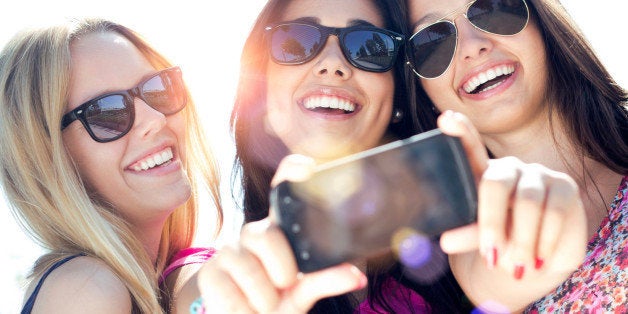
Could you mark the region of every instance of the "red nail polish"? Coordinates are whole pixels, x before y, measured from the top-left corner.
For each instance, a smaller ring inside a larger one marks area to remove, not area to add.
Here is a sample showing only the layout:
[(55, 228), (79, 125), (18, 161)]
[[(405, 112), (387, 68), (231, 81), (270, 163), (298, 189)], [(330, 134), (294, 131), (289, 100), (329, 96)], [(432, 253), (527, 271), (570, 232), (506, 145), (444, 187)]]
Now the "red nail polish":
[(516, 280), (520, 280), (523, 276), (525, 268), (523, 264), (518, 264), (516, 265), (515, 266), (514, 273), (514, 277)]
[(493, 269), (497, 264), (498, 253), (496, 247), (492, 247), (488, 250), (486, 258), (488, 266), (489, 269)]
[(544, 264), (544, 260), (540, 258), (537, 257), (535, 261), (535, 269), (537, 269), (537, 270), (541, 268)]

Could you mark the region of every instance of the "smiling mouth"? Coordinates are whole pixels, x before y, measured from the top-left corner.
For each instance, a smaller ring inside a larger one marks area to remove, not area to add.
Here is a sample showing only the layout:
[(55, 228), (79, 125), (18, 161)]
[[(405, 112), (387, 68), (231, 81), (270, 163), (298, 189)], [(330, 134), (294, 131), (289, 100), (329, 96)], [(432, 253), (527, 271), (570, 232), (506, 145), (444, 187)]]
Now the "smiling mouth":
[(315, 112), (330, 114), (349, 114), (354, 112), (356, 108), (356, 104), (351, 102), (346, 99), (337, 97), (329, 96), (317, 96), (315, 97), (309, 97), (303, 101), (303, 106), (308, 110)]
[(169, 163), (173, 158), (173, 154), (172, 149), (169, 147), (162, 151), (152, 155), (137, 162), (133, 165), (128, 168), (130, 168), (137, 172), (141, 171), (145, 171), (156, 167), (161, 165), (165, 165)]
[(488, 91), (497, 87), (500, 85), (514, 73), (515, 67), (512, 65), (504, 65), (502, 66), (494, 67), (475, 76), (468, 80), (463, 86), (464, 91), (469, 94), (476, 94)]

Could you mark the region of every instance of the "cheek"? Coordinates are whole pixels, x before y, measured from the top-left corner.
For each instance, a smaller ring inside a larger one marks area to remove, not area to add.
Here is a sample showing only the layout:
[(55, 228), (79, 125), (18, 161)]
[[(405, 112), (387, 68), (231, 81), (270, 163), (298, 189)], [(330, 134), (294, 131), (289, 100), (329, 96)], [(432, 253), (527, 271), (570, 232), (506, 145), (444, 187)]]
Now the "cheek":
[(266, 106), (266, 112), (264, 118), (265, 129), (267, 133), (276, 135), (282, 138), (285, 133), (290, 133), (291, 125), (291, 121), (293, 121), (296, 108), (296, 100), (294, 97), (300, 85), (300, 79), (306, 73), (302, 73), (305, 67), (301, 66), (282, 66), (270, 63), (267, 69)]
[(385, 107), (392, 107), (394, 100), (395, 86), (392, 72), (387, 72), (383, 74), (373, 73), (372, 75), (366, 76), (360, 82), (361, 87), (368, 97), (370, 103), (382, 104)]
[(305, 65), (286, 66), (278, 65), (272, 62), (269, 62), (267, 68), (267, 74), (266, 97), (268, 107), (285, 106), (285, 103), (291, 101), (291, 96), (295, 93), (307, 71)]
[[(180, 158), (185, 165), (186, 161), (186, 127), (188, 124), (183, 111), (176, 114), (168, 117), (167, 118), (167, 128), (172, 131), (175, 135), (177, 139), (177, 148)], [(205, 131), (211, 131), (210, 129)]]
[(123, 139), (107, 144), (98, 143), (94, 141), (86, 135), (76, 134), (80, 136), (63, 136), (67, 151), (73, 161), (77, 166), (80, 178), (85, 182), (87, 188), (96, 192), (106, 197), (110, 182), (118, 181), (116, 175), (119, 171), (121, 154), (119, 152), (124, 149)]
[(447, 87), (445, 83), (445, 79), (446, 75), (444, 75), (438, 78), (429, 80), (423, 79), (419, 80), (421, 86), (427, 95), (432, 101), (433, 103), (438, 104), (444, 102), (440, 99), (445, 99), (447, 94), (443, 91), (447, 91)]

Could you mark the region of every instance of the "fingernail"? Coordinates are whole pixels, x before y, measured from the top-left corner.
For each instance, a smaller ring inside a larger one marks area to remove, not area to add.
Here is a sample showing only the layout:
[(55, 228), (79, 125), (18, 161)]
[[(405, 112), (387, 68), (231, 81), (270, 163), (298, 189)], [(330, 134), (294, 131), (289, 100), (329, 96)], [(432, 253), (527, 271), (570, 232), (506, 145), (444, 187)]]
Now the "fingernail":
[(495, 247), (491, 247), (487, 252), (486, 256), (486, 260), (488, 268), (491, 269), (495, 268), (497, 264), (498, 255), (497, 248)]
[(516, 280), (520, 280), (523, 276), (525, 268), (523, 264), (518, 264), (516, 265), (515, 266), (514, 273), (514, 277)]
[(544, 260), (540, 258), (537, 257), (535, 261), (535, 269), (537, 269), (537, 270), (541, 268), (544, 264)]

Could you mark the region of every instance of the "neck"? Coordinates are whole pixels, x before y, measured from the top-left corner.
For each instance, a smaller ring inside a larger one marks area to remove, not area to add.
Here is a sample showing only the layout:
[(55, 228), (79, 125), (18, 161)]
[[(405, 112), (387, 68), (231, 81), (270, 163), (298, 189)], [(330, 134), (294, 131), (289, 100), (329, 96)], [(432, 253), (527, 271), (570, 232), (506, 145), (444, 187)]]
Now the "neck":
[(143, 245), (153, 264), (155, 264), (157, 259), (158, 254), (161, 241), (162, 232), (164, 227), (165, 219), (157, 222), (147, 222), (140, 226), (135, 226), (136, 230), (136, 235)]

